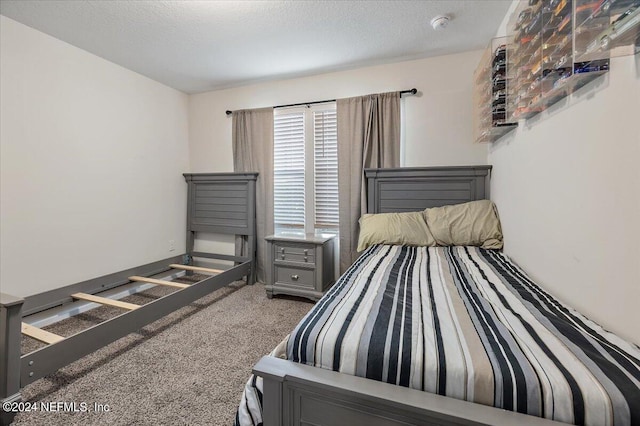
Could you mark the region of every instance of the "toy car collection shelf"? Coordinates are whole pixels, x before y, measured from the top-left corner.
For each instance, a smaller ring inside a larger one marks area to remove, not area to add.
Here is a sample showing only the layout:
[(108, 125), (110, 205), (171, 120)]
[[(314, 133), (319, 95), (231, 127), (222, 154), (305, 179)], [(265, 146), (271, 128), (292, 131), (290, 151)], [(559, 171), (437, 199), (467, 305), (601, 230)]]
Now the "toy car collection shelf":
[[(506, 46), (504, 71), (505, 83), (504, 116), (493, 117), (486, 105), (491, 105), (491, 91), (484, 92), (488, 79), (490, 55), (486, 51), (476, 73), (477, 92), (475, 96), (477, 112), (476, 141), (493, 141), (513, 129), (518, 120), (531, 118), (588, 83), (609, 71), (610, 57), (637, 54), (640, 49), (640, 0), (521, 0), (507, 24), (508, 37), (492, 40), (491, 48)], [(504, 130), (499, 126), (508, 126)]]
[(475, 75), (474, 105), (475, 109), (474, 119), (475, 142), (493, 142), (515, 128), (518, 123), (511, 123), (507, 118), (508, 110), (507, 106), (509, 81), (507, 69), (507, 61), (506, 38), (495, 38), (489, 45), (484, 53), (479, 66), (476, 70)]
[[(598, 1), (588, 0), (576, 0), (576, 5), (577, 24), (575, 29), (576, 39), (574, 54), (577, 62), (582, 62), (606, 59), (610, 56), (614, 57), (635, 54), (640, 51), (640, 0), (602, 0)], [(596, 4), (590, 8), (587, 6)]]

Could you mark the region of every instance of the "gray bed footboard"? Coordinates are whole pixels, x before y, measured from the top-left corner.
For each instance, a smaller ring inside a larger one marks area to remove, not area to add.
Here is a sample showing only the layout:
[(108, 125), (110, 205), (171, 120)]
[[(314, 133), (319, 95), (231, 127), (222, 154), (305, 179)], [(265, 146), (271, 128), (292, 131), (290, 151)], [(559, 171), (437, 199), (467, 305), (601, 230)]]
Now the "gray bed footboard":
[(524, 425), (535, 426), (558, 425), (558, 422), (455, 399), (385, 383), (295, 363), (275, 357), (265, 356), (254, 366), (253, 373), (263, 378), (263, 426), (314, 425), (323, 426), (361, 425), (374, 426), (424, 425), (494, 425), (501, 426)]
[[(22, 309), (24, 303), (24, 299), (12, 296), (4, 293), (0, 293), (0, 373), (0, 402), (4, 408), (4, 403), (12, 403), (21, 401), (20, 391), (21, 387), (20, 378), (21, 333)], [(12, 421), (14, 414), (3, 409), (0, 409), (0, 425), (8, 425)]]

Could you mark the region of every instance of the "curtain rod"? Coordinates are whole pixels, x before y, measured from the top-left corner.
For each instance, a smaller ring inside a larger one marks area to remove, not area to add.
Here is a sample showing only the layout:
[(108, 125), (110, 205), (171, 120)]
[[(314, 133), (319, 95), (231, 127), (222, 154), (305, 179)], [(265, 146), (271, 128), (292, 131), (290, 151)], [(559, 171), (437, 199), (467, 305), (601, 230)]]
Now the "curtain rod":
[[(330, 99), (332, 100), (315, 101), (311, 102), (297, 103), (293, 104), (283, 105), (274, 106), (273, 108), (280, 108), (298, 106), (317, 104), (321, 103), (334, 102), (337, 100), (335, 99)], [(412, 88), (412, 89), (400, 91), (400, 95), (407, 94), (415, 95), (417, 93), (417, 89), (416, 88)], [(229, 110), (226, 110), (226, 115), (231, 115), (233, 111)]]

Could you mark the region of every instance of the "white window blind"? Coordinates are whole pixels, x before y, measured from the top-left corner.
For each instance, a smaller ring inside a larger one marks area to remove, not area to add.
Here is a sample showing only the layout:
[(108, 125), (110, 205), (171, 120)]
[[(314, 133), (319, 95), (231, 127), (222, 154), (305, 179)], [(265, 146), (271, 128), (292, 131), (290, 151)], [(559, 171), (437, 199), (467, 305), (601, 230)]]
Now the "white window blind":
[(304, 112), (281, 113), (274, 116), (274, 221), (276, 226), (304, 228), (305, 220), (305, 139)]
[(314, 126), (314, 162), (315, 228), (338, 228), (338, 187), (337, 124), (336, 111), (334, 110), (316, 111), (313, 116)]
[(324, 232), (338, 232), (337, 120), (335, 103), (325, 103), (316, 105), (274, 110), (274, 223), (277, 233), (292, 228), (294, 232), (312, 233), (317, 230)]

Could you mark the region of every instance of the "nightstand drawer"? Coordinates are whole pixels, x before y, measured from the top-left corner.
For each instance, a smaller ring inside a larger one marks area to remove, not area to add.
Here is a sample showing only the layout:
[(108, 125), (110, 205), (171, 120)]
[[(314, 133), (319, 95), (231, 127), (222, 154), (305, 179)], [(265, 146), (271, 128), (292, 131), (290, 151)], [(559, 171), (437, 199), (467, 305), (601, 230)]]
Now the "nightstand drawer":
[(281, 261), (292, 262), (298, 262), (313, 265), (315, 264), (315, 258), (312, 254), (308, 255), (299, 254), (295, 253), (283, 253), (279, 252), (275, 254), (275, 261), (277, 262)]
[(315, 281), (314, 270), (307, 269), (303, 269), (281, 266), (275, 265), (275, 274), (276, 282), (286, 284), (308, 287), (314, 287)]
[(315, 264), (315, 246), (309, 245), (292, 245), (279, 243), (281, 244), (274, 244), (274, 261), (280, 261), (297, 262), (309, 264)]
[(284, 242), (274, 243), (274, 248), (277, 254), (288, 254), (309, 255), (313, 255), (315, 250), (315, 246), (310, 244), (299, 244)]

